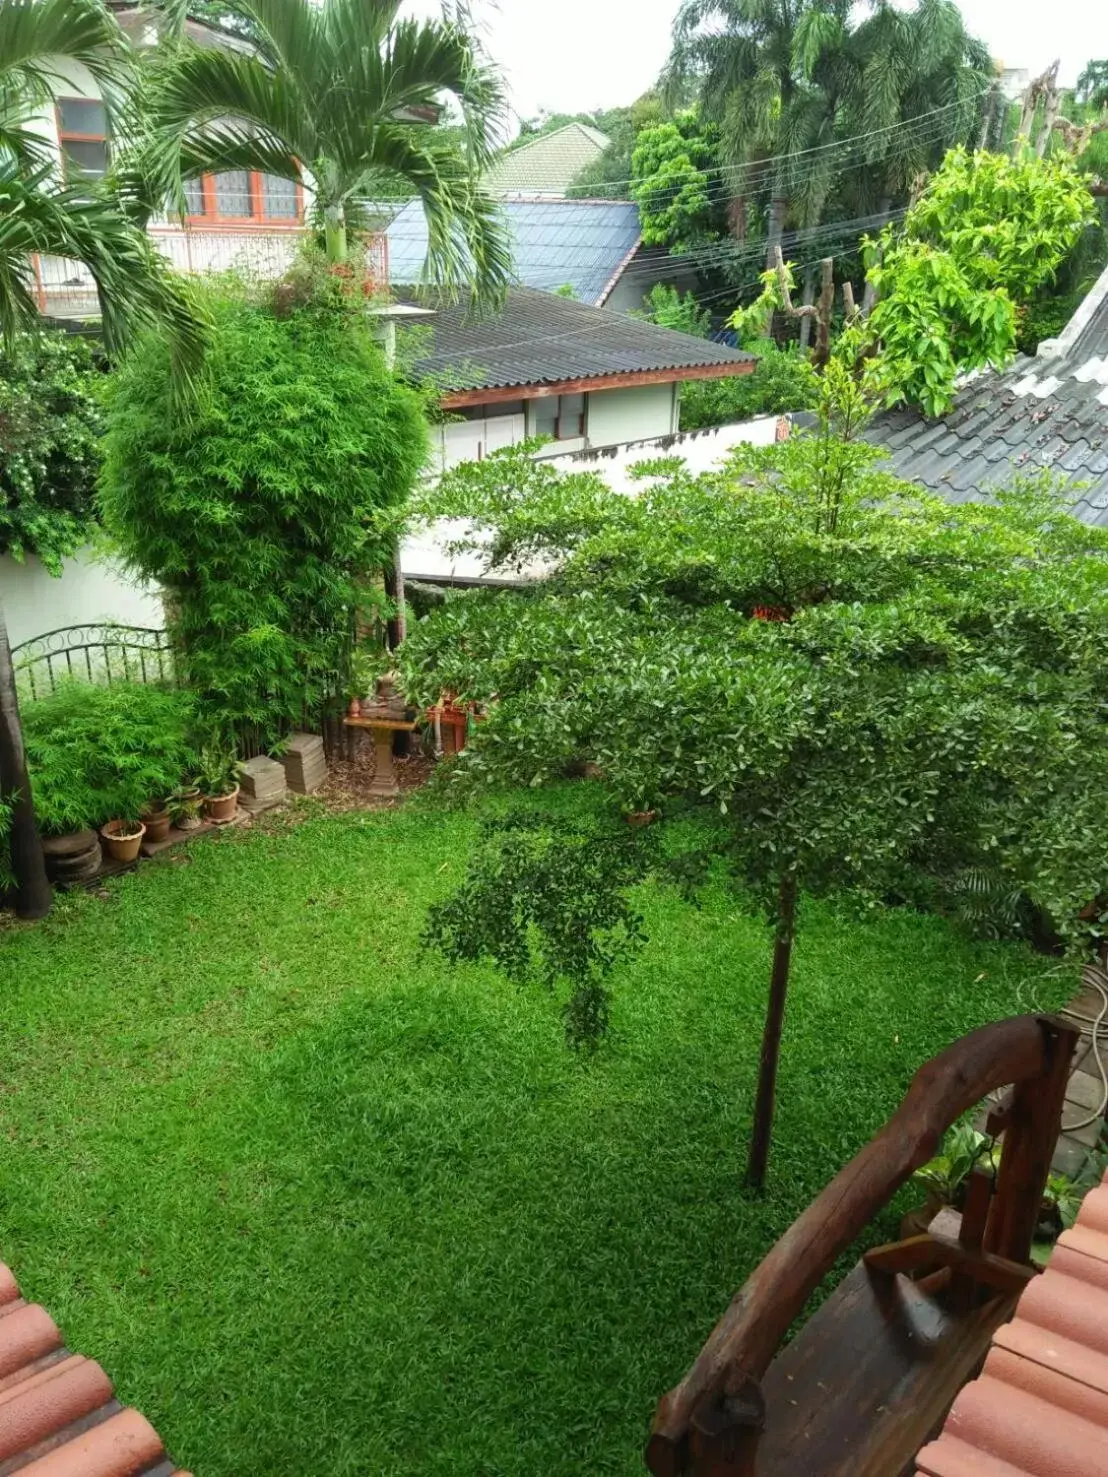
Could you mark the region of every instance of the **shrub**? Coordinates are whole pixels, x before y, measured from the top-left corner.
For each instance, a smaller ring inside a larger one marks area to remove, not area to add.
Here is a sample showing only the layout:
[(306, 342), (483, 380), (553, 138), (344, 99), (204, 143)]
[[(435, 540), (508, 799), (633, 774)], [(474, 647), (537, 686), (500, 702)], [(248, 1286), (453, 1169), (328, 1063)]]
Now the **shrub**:
[(818, 378), (810, 363), (794, 349), (781, 349), (768, 340), (750, 346), (760, 359), (754, 373), (716, 380), (689, 381), (681, 385), (680, 430), (687, 431), (738, 422), (763, 415), (787, 413), (812, 408), (817, 402)]
[(23, 705), (22, 720), (29, 772), (40, 829), (49, 834), (60, 834), (117, 818), (135, 819), (146, 803), (170, 793), (196, 761), (193, 733), (196, 716), (195, 700), (185, 691), (121, 681), (105, 686), (72, 681), (60, 685), (54, 693)]
[(394, 537), (390, 520), (409, 492), (426, 456), (426, 434), (418, 397), (388, 372), (361, 313), (326, 292), (304, 299), (294, 290), (277, 293), (273, 311), (241, 291), (222, 289), (211, 305), (214, 329), (201, 403), (183, 410), (171, 384), (169, 346), (153, 337), (142, 343), (120, 370), (109, 407), (101, 502), (104, 524), (133, 568), (165, 586), (184, 673), (216, 725), (255, 724), (265, 741), (278, 738), (344, 685), (359, 577), (391, 561)]
[(0, 551), (22, 560), (29, 554), (37, 555), (51, 573), (61, 574), (61, 560), (86, 542), (92, 526), (94, 487), (100, 460), (99, 441), (102, 417), (96, 398), (97, 375), (88, 343), (59, 331), (44, 330), (36, 335), (21, 335), (0, 354)]

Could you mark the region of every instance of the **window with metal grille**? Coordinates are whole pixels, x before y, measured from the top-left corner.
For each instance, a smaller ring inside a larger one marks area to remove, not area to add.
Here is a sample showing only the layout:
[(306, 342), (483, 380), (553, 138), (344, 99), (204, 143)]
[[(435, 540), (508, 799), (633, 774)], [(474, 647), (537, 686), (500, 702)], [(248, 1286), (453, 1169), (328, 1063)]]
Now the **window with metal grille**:
[(184, 191), (189, 221), (207, 223), (261, 221), (296, 224), (302, 216), (302, 188), (299, 183), (255, 171), (238, 170), (208, 174), (185, 183)]

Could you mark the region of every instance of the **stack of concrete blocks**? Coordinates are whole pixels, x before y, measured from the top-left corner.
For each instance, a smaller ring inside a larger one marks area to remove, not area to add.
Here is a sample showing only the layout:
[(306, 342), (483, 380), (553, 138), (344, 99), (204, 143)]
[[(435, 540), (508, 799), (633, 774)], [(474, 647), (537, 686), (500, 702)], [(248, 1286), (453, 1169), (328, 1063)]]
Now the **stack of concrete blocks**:
[(289, 789), (300, 794), (312, 794), (321, 785), (327, 774), (327, 767), (322, 738), (317, 735), (297, 731), (289, 740), (284, 758), (284, 772)]
[(258, 756), (248, 761), (241, 772), (239, 805), (254, 816), (286, 802), (287, 788), (284, 766), (279, 762), (265, 756)]

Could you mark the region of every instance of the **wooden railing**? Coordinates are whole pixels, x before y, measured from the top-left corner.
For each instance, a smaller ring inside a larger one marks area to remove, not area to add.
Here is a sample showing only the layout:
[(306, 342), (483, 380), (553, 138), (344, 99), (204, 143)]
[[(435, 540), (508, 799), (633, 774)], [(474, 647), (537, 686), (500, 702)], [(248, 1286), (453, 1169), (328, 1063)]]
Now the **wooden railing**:
[(740, 1290), (685, 1377), (659, 1403), (645, 1456), (654, 1477), (756, 1477), (759, 1437), (767, 1416), (760, 1383), (787, 1331), (829, 1269), (918, 1167), (934, 1156), (947, 1128), (988, 1094), (1012, 1084), (1007, 1102), (990, 1116), (990, 1131), (1005, 1135), (994, 1191), (988, 1175), (975, 1178), (965, 1215), (966, 1233), (956, 1241), (929, 1234), (876, 1250), (864, 1259), (873, 1275), (938, 1267), (967, 1283), (1009, 1291), (1030, 1277), (1030, 1249), (1057, 1134), (1077, 1031), (1055, 1017), (1023, 1016), (986, 1026), (961, 1039), (918, 1069), (903, 1103), (879, 1134), (840, 1172), (776, 1244)]

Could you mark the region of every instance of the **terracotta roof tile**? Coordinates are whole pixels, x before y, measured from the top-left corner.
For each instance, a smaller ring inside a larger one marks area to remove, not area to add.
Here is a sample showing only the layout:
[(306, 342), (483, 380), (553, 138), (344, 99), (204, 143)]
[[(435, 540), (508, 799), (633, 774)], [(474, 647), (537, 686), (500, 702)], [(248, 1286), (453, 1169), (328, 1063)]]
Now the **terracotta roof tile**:
[(122, 1408), (114, 1399), (111, 1381), (97, 1363), (65, 1349), (57, 1326), (42, 1307), (24, 1302), (10, 1269), (0, 1263), (0, 1477), (134, 1477), (190, 1477), (170, 1463), (155, 1429), (137, 1410)]
[(917, 1455), (917, 1473), (927, 1477), (1088, 1477), (1108, 1473), (1108, 1175), (1102, 1185), (1087, 1195), (1074, 1228), (1062, 1236), (1045, 1272), (1023, 1291), (1013, 1321), (998, 1330), (980, 1377), (963, 1388), (952, 1407), (941, 1435)]

